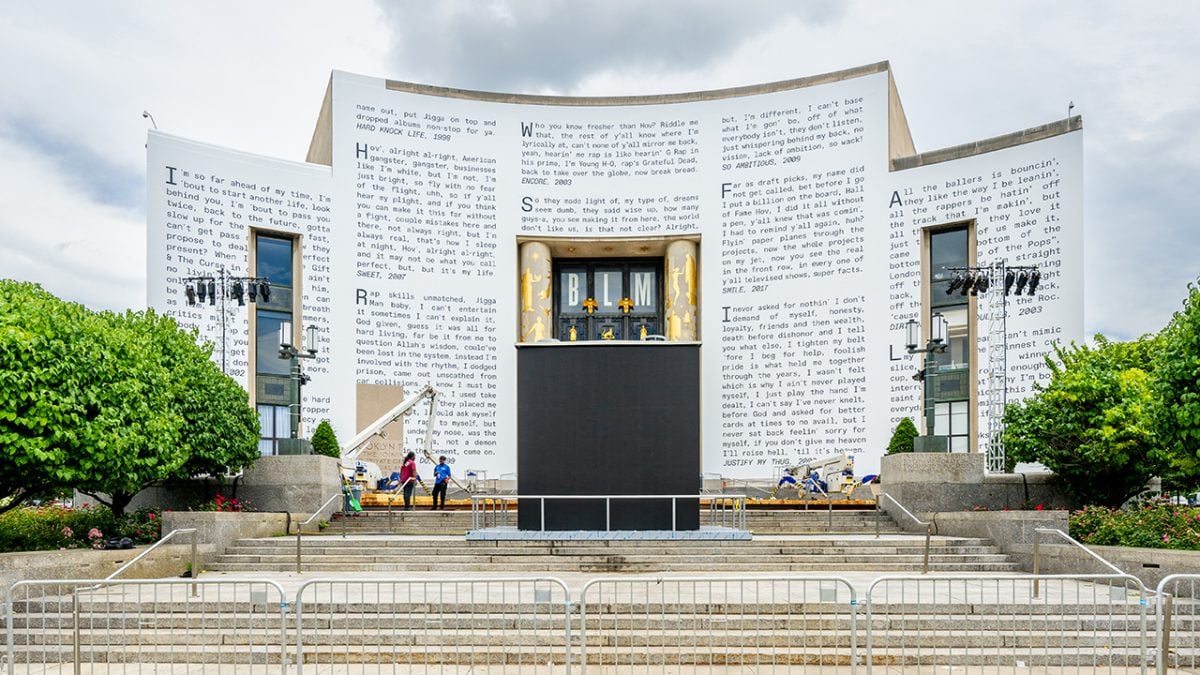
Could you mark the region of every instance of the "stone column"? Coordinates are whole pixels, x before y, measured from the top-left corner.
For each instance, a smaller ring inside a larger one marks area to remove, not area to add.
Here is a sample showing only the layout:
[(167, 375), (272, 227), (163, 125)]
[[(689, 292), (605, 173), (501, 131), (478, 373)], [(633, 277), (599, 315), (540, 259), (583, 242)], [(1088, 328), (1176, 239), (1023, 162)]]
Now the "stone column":
[(520, 295), (519, 299), (521, 342), (534, 342), (550, 338), (553, 333), (551, 323), (553, 319), (552, 304), (552, 260), (549, 246), (540, 242), (526, 242), (520, 245), (519, 258), (519, 275)]
[(676, 240), (668, 246), (666, 256), (665, 322), (664, 331), (668, 341), (697, 341), (699, 334), (697, 319), (698, 309), (698, 271), (697, 267), (698, 243), (688, 240)]

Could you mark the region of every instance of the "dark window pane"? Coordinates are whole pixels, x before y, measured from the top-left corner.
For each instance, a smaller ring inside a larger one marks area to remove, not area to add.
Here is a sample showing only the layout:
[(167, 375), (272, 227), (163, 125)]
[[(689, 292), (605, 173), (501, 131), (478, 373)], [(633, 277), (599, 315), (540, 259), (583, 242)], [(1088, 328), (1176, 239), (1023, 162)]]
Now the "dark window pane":
[(258, 235), (257, 240), (257, 250), (256, 254), (257, 276), (267, 277), (273, 286), (292, 287), (292, 256), (293, 240)]
[(263, 373), (285, 375), (290, 374), (290, 360), (279, 358), (279, 329), (281, 321), (291, 321), (291, 313), (260, 310), (257, 314), (256, 359), (256, 372)]
[(594, 273), (595, 297), (598, 304), (597, 313), (602, 314), (615, 314), (620, 313), (619, 301), (624, 297), (623, 278), (622, 270), (618, 268), (597, 268)]
[(633, 268), (630, 272), (630, 297), (634, 304), (632, 312), (657, 312), (657, 307), (656, 270), (652, 269), (643, 269)]
[(588, 297), (587, 278), (586, 270), (578, 269), (562, 269), (559, 276), (560, 302), (559, 308), (560, 314), (585, 314), (586, 311), (582, 302)]
[(933, 282), (952, 278), (954, 274), (946, 270), (950, 267), (965, 267), (968, 262), (968, 233), (966, 228), (957, 229), (933, 233), (930, 240), (930, 268)]

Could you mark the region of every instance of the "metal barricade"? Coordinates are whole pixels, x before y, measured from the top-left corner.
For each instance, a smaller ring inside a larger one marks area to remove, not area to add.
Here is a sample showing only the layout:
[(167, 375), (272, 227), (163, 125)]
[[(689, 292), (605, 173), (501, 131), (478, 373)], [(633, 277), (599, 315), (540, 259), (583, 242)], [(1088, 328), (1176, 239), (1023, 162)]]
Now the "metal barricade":
[(30, 672), (85, 672), (93, 674), (156, 672), (180, 663), (190, 664), (187, 673), (276, 673), (287, 669), (288, 644), (285, 594), (276, 582), (265, 580), (207, 580), (175, 579), (98, 581), (94, 580), (18, 581), (8, 589), (6, 639), (7, 673)]
[(1165, 577), (1157, 586), (1156, 626), (1157, 630), (1155, 650), (1157, 671), (1160, 675), (1175, 672), (1200, 672), (1200, 581), (1200, 574), (1176, 574)]
[(543, 578), (443, 579), (426, 580), (396, 579), (347, 580), (321, 579), (305, 582), (297, 591), (295, 607), (295, 658), (298, 672), (328, 672), (327, 666), (335, 666), (338, 673), (375, 673), (383, 663), (400, 672), (484, 672), (493, 667), (505, 673), (569, 673), (571, 603), (567, 587), (559, 579)]
[(750, 578), (606, 578), (589, 581), (580, 592), (578, 644), (582, 672), (684, 672), (709, 673), (713, 667), (740, 666), (738, 672), (783, 673), (828, 672), (836, 666), (856, 673), (858, 659), (857, 596), (849, 581), (835, 577), (758, 577)]
[[(1074, 672), (1146, 671), (1148, 660), (1148, 592), (1138, 579), (1125, 575), (1021, 575), (994, 576), (964, 575), (883, 576), (872, 582), (866, 594), (865, 642), (868, 673), (879, 665), (881, 671), (893, 672), (892, 668), (919, 668), (922, 673), (951, 668), (955, 672), (994, 672), (1008, 670), (1070, 669)], [(1040, 594), (1034, 595), (1034, 578), (1040, 582)]]

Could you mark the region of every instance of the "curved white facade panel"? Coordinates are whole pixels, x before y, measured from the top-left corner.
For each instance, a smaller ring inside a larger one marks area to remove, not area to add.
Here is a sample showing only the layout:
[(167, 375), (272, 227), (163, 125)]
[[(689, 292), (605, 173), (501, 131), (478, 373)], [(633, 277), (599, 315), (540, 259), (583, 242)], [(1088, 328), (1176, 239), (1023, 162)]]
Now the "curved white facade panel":
[[(1010, 398), (1026, 390), (1050, 339), (1078, 339), (1082, 333), (1082, 237), (1080, 132), (900, 170), (889, 170), (889, 74), (886, 69), (807, 86), (615, 101), (580, 101), (452, 94), (336, 72), (332, 80), (331, 168), (265, 160), (152, 133), (149, 154), (150, 303), (191, 323), (216, 342), (219, 328), (210, 313), (183, 305), (181, 278), (223, 265), (245, 275), (251, 229), (301, 234), (303, 315), (329, 338), (304, 391), (304, 428), (328, 416), (343, 440), (362, 426), (363, 387), (398, 387), (410, 392), (430, 383), (442, 390), (434, 447), (465, 469), (485, 469), (493, 476), (516, 470), (516, 344), (554, 337), (552, 317), (520, 327), (524, 305), (518, 247), (524, 241), (545, 242), (560, 256), (578, 247), (600, 256), (662, 250), (677, 238), (698, 243), (695, 264), (664, 269), (662, 284), (691, 287), (702, 348), (702, 468), (728, 476), (772, 476), (782, 467), (833, 453), (854, 454), (859, 474), (874, 472), (899, 416), (920, 417), (921, 389), (909, 378), (918, 365), (904, 355), (903, 322), (922, 313), (921, 230), (966, 221), (974, 231), (977, 263), (1039, 264), (1047, 273), (1038, 298), (1008, 303)], [(244, 379), (247, 364), (244, 312), (226, 328), (241, 337), (231, 362)], [(250, 194), (279, 196), (280, 202), (249, 201)], [(665, 325), (668, 339), (692, 327)], [(986, 323), (987, 303), (979, 302), (979, 325)], [(986, 350), (987, 330), (978, 329), (979, 347)], [(415, 416), (406, 445), (417, 443)]]

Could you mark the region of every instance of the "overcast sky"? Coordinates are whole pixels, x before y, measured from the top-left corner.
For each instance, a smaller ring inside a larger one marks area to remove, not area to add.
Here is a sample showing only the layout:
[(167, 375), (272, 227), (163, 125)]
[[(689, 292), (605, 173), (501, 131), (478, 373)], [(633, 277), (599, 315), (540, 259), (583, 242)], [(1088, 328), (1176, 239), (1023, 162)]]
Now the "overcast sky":
[(834, 2), (670, 0), (327, 2), (32, 2), (8, 0), (0, 8), (0, 277), (37, 281), (64, 298), (110, 309), (145, 307), (145, 109), (164, 132), (281, 159), (303, 160), (331, 69), (443, 86), (513, 92), (579, 95), (652, 94), (736, 86), (805, 76), (886, 60), (891, 62), (917, 148), (926, 151), (1023, 129), (1064, 117), (1070, 100), (1084, 120), (1086, 329), (1124, 339), (1162, 328), (1200, 272), (1200, 80), (1193, 68), (1200, 43), (1200, 3), (1191, 1), (1123, 2)]

